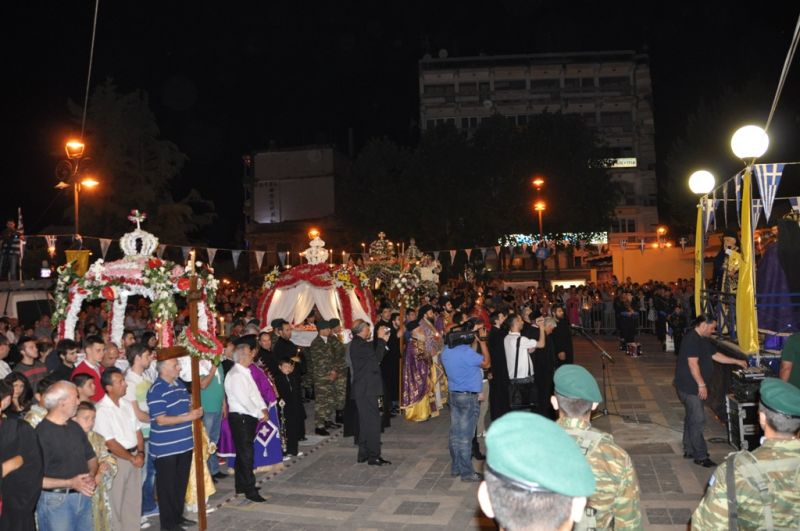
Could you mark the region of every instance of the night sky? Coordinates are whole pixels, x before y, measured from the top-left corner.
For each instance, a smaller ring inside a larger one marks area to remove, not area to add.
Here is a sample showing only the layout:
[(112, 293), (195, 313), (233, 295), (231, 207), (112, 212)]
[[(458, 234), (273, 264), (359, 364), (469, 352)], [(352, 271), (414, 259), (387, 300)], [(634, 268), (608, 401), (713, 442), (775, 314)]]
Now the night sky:
[[(770, 97), (759, 103), (765, 120), (798, 14), (791, 2), (634, 2), (499, 0), (492, 2), (282, 2), (100, 1), (93, 85), (111, 76), (123, 91), (146, 89), (164, 138), (174, 141), (190, 159), (174, 187), (179, 196), (193, 186), (215, 201), (221, 219), (207, 235), (213, 245), (230, 245), (242, 222), (241, 155), (274, 142), (280, 147), (333, 142), (346, 152), (348, 128), (353, 128), (356, 150), (371, 137), (384, 136), (411, 146), (418, 138), (417, 60), (446, 48), (450, 56), (629, 49), (649, 53), (653, 82), (660, 180), (678, 179), (684, 187), (685, 176), (670, 176), (662, 163), (675, 138), (686, 130), (686, 117), (703, 101), (710, 102), (725, 89), (738, 89), (748, 76), (769, 86)], [(94, 0), (7, 2), (4, 6), (5, 91), (2, 126), (5, 150), (1, 215), (10, 216), (22, 205), (29, 233), (38, 231), (50, 223), (58, 223), (71, 198), (54, 189), (53, 169), (63, 152), (63, 141), (79, 127), (71, 121), (66, 101), (83, 101)], [(800, 85), (796, 66), (789, 78), (771, 135), (770, 160), (796, 160), (800, 130), (798, 120)], [(733, 158), (723, 147), (708, 158)]]

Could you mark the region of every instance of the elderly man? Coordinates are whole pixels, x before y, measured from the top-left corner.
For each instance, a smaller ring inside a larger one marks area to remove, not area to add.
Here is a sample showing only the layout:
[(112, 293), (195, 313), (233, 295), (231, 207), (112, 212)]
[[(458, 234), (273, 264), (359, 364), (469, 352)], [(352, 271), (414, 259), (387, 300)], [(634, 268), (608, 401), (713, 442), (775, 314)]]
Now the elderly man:
[(161, 528), (165, 530), (176, 530), (195, 523), (183, 517), (185, 495), (188, 483), (191, 464), (193, 446), (192, 421), (202, 417), (202, 408), (190, 409), (191, 403), (189, 395), (184, 384), (179, 381), (180, 365), (177, 359), (157, 361), (158, 377), (150, 388), (147, 394), (147, 402), (151, 421), (150, 438), (150, 447), (155, 463), (157, 481), (156, 486)]
[(243, 493), (247, 499), (257, 503), (266, 501), (258, 492), (253, 471), (254, 451), (254, 441), (256, 433), (256, 427), (259, 420), (268, 420), (268, 409), (254, 380), (249, 367), (253, 362), (256, 352), (249, 336), (240, 338), (237, 342), (233, 355), (235, 364), (226, 377), (224, 385), (228, 406), (228, 420), (236, 452), (235, 469), (235, 490), (237, 494)]
[(541, 416), (527, 412), (518, 411), (506, 414), (491, 425), (486, 436), (487, 455), (484, 480), (479, 487), (478, 498), (482, 510), (488, 517), (496, 519), (501, 529), (533, 529), (545, 531), (568, 531), (573, 529), (573, 523), (581, 520), (587, 500), (595, 491), (595, 481), (590, 467), (574, 440), (557, 424)]
[(43, 470), (42, 490), (36, 512), (40, 531), (67, 531), (93, 529), (92, 498), (96, 486), (94, 480), (98, 467), (97, 458), (87, 437), (82, 428), (70, 419), (75, 415), (79, 401), (76, 386), (69, 381), (58, 381), (45, 392), (44, 401), (48, 414), (37, 427), (36, 431), (42, 452)]
[(574, 438), (592, 469), (596, 484), (596, 491), (589, 499), (580, 528), (642, 529), (639, 484), (631, 458), (624, 449), (615, 443), (611, 435), (593, 428), (590, 423), (591, 413), (603, 399), (595, 378), (584, 368), (577, 365), (568, 364), (561, 367), (555, 372), (555, 394), (550, 399), (553, 407), (559, 414), (558, 424)]
[(367, 322), (357, 318), (351, 330), (353, 337), (349, 350), (353, 373), (352, 392), (358, 412), (359, 427), (358, 442), (359, 448), (357, 462), (377, 466), (388, 465), (392, 463), (382, 458), (380, 435), (381, 427), (380, 398), (383, 393), (383, 385), (380, 364), (386, 350), (386, 342), (390, 333), (387, 327), (379, 327), (374, 342), (370, 342), (371, 325)]
[(128, 530), (135, 531), (140, 528), (140, 516), (142, 503), (141, 470), (145, 463), (144, 440), (131, 402), (126, 399), (127, 383), (122, 373), (116, 366), (106, 367), (101, 379), (106, 394), (97, 405), (94, 431), (105, 438), (109, 452), (116, 457), (118, 468), (109, 492), (111, 509), (111, 527), (115, 530)]

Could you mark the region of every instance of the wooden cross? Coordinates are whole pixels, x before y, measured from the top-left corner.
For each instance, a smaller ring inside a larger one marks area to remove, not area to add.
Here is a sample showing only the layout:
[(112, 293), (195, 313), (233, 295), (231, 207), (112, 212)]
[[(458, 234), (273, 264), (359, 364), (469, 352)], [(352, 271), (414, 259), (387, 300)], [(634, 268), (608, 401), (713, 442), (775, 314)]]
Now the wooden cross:
[[(202, 447), (202, 419), (198, 418), (193, 421), (193, 456), (195, 468), (198, 521), (198, 530), (203, 531), (207, 530), (204, 472), (204, 463)], [(198, 333), (198, 303), (201, 299), (201, 294), (197, 286), (197, 277), (192, 266), (192, 275), (190, 279), (190, 289), (187, 295), (189, 306), (190, 328), (194, 333)], [(191, 355), (191, 409), (201, 408), (201, 394), (199, 368), (199, 361), (197, 357)], [(181, 345), (159, 349), (158, 360), (165, 360), (189, 355), (188, 351)]]

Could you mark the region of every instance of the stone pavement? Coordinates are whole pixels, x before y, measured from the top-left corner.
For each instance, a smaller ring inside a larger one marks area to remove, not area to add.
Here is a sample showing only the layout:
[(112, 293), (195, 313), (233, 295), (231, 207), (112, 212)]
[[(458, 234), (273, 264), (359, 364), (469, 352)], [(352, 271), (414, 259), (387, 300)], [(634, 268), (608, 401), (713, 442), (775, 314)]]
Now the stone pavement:
[[(397, 417), (383, 435), (383, 456), (392, 461), (392, 466), (374, 467), (356, 463), (356, 449), (351, 438), (343, 439), (339, 433), (301, 449), (307, 454), (284, 465), (281, 470), (257, 476), (266, 503), (254, 504), (239, 496), (234, 498), (232, 477), (217, 484), (219, 492), (210, 499), (210, 506), (217, 508), (208, 518), (209, 530), (384, 529), (444, 530), (495, 529), (494, 523), (482, 515), (476, 500), (477, 484), (463, 483), (449, 476), (450, 459), (447, 446), (449, 417), (446, 411), (441, 417), (419, 424), (404, 422)], [(683, 458), (681, 444), (683, 409), (671, 384), (675, 360), (674, 354), (661, 352), (653, 338), (644, 336), (644, 357), (633, 359), (616, 352), (616, 342), (609, 339), (599, 341), (616, 360), (608, 369), (608, 408), (611, 415), (598, 418), (592, 424), (609, 432), (631, 455), (639, 477), (646, 528), (656, 530), (684, 529), (713, 470), (700, 467)], [(726, 444), (724, 427), (709, 413), (705, 436), (715, 442), (709, 443), (712, 459), (718, 462), (732, 449)], [(602, 385), (602, 366), (599, 355), (589, 342), (575, 337), (576, 362), (586, 366)]]

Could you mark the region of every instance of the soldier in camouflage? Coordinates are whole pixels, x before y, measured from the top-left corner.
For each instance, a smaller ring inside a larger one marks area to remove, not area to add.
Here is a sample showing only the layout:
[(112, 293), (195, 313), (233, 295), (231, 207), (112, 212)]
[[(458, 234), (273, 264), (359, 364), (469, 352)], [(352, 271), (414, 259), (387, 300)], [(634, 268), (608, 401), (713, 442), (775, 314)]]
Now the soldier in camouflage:
[(331, 435), (326, 429), (337, 427), (331, 420), (336, 405), (335, 384), (338, 374), (336, 370), (334, 348), (330, 339), (332, 330), (329, 322), (322, 320), (316, 324), (319, 334), (312, 342), (308, 350), (312, 368), (312, 373), (315, 397), (315, 434), (323, 436)]
[(745, 450), (731, 454), (717, 469), (711, 478), (705, 495), (692, 517), (692, 528), (700, 530), (713, 529), (794, 529), (800, 529), (800, 443), (797, 436), (800, 431), (800, 389), (776, 378), (768, 378), (761, 383), (760, 394), (759, 421), (765, 436), (762, 446), (751, 452)]
[(591, 427), (590, 422), (591, 411), (603, 400), (596, 380), (585, 368), (577, 365), (564, 365), (555, 372), (554, 378), (555, 396), (551, 397), (551, 403), (560, 415), (557, 423), (575, 439), (591, 467), (596, 483), (596, 491), (588, 500), (583, 519), (575, 525), (574, 530), (588, 530), (621, 529), (638, 530), (643, 529), (640, 504), (640, 491), (637, 476), (631, 459), (627, 452), (615, 443), (611, 435)]
[(343, 413), (346, 403), (346, 397), (348, 374), (348, 368), (346, 356), (346, 349), (340, 338), (342, 330), (339, 319), (334, 318), (329, 321), (332, 331), (330, 338), (330, 342), (334, 353), (334, 367), (337, 376), (334, 382), (335, 391), (334, 395), (334, 399), (336, 414), (335, 422), (339, 423), (343, 422)]

